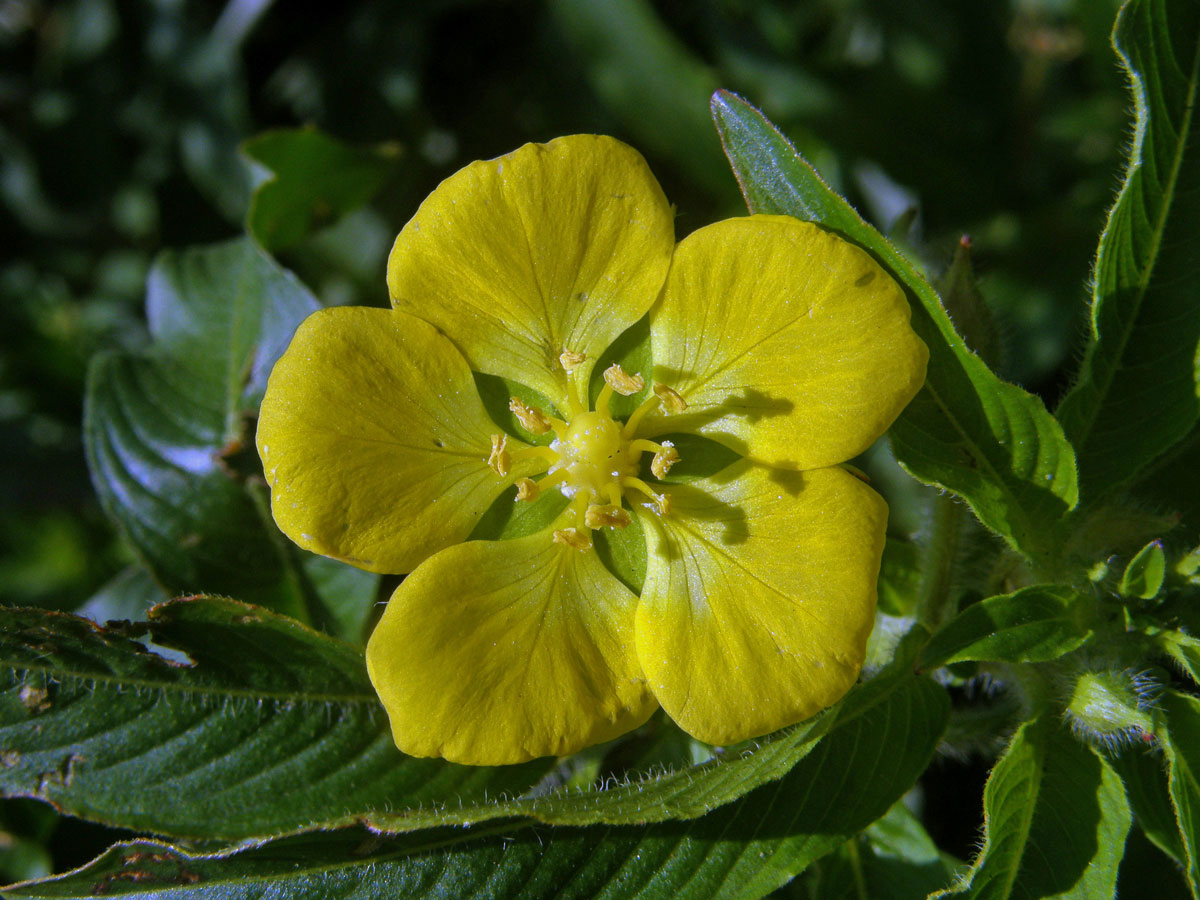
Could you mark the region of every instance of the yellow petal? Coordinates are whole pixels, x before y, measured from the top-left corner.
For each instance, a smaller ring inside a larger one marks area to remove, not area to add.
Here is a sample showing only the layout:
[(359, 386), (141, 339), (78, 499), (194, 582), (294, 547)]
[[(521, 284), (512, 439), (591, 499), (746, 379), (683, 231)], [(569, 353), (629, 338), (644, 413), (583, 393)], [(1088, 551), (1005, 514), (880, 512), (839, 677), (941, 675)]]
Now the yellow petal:
[(511, 541), (466, 543), (447, 549), (422, 564), (397, 588), (367, 646), (369, 675), (389, 715), (397, 747), (413, 756), (437, 756), (467, 764), (508, 764), (548, 755), (564, 755), (623, 734), (643, 723), (657, 706), (645, 683), (634, 649), (634, 617), (637, 598), (602, 566), (594, 551), (580, 551), (552, 540), (549, 530)]
[(579, 135), (560, 138), (544, 145), (529, 144), (502, 158), (472, 163), (445, 181), (428, 197), (397, 238), (389, 260), (388, 281), (393, 305), (429, 321), (449, 336), (475, 369), (531, 386), (557, 402), (564, 398), (567, 383), (560, 357), (564, 350), (588, 357), (576, 373), (576, 384), (585, 386), (593, 363), (617, 336), (644, 315), (658, 295), (666, 275), (674, 243), (672, 212), (643, 158), (631, 148), (606, 136)]
[(676, 389), (689, 405), (684, 413), (647, 420), (642, 433), (695, 430), (748, 456), (778, 466), (807, 469), (843, 462), (866, 449), (889, 426), (923, 383), (928, 350), (909, 326), (910, 310), (902, 290), (864, 251), (813, 225), (783, 216), (756, 216), (722, 221), (693, 233), (678, 246), (661, 303), (650, 313), (655, 379)]
[(885, 503), (872, 489), (837, 467), (800, 472), (774, 469), (741, 460), (714, 477), (671, 488), (673, 511), (666, 519), (644, 516), (649, 551), (646, 577), (637, 616), (638, 656), (659, 703), (684, 730), (703, 741), (725, 745), (764, 734), (801, 720), (834, 703), (853, 685), (861, 666), (872, 621), (887, 512)]
[(530, 474), (515, 464), (510, 478), (502, 479), (487, 467), (491, 433), (498, 431), (483, 409), (468, 366), (454, 347), (431, 326), (402, 312), (357, 307), (322, 309), (304, 321), (272, 372), (261, 409), (256, 441), (271, 491), (273, 513), (279, 528), (301, 547), (375, 572), (406, 573), (431, 554), (466, 537), (497, 495), (515, 478)]

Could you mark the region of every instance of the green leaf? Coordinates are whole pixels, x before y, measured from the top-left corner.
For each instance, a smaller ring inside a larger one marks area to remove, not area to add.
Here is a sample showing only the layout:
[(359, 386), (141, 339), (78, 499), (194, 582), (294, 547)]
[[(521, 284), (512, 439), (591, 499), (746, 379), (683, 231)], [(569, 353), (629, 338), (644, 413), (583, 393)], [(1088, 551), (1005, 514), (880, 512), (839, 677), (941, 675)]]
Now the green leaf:
[(311, 232), (334, 221), (368, 202), (395, 172), (400, 153), (398, 145), (390, 143), (362, 148), (349, 146), (312, 128), (271, 130), (243, 143), (242, 150), (247, 156), (269, 169), (273, 176), (255, 189), (248, 214), (247, 229), (263, 248), (275, 252), (296, 244)]
[(640, 147), (674, 161), (677, 167), (714, 197), (734, 200), (724, 169), (718, 142), (714, 140), (703, 105), (718, 84), (715, 74), (667, 27), (647, 0), (557, 0), (547, 8), (561, 30), (576, 70), (582, 70), (605, 106), (619, 118)]
[(691, 821), (632, 826), (544, 829), (531, 823), (504, 822), (481, 829), (432, 829), (384, 839), (353, 831), (305, 835), (239, 851), (194, 855), (168, 845), (146, 841), (117, 845), (90, 865), (69, 874), (8, 890), (8, 897), (89, 897), (112, 890), (126, 896), (188, 898), (344, 898), (403, 897), (409, 900), (473, 896), (530, 900), (553, 898), (639, 897), (678, 900), (755, 900), (779, 886), (885, 813), (928, 765), (945, 718), (945, 692), (924, 679), (910, 679), (900, 693), (908, 697), (913, 717), (898, 717), (889, 703), (832, 732), (783, 779), (765, 784), (734, 803)]
[(1133, 747), (1124, 749), (1109, 760), (1122, 780), (1136, 821), (1148, 838), (1179, 865), (1184, 865), (1186, 856), (1181, 840), (1172, 802), (1163, 757), (1156, 752)]
[(986, 526), (1003, 536), (1015, 548), (1031, 557), (1044, 553), (1059, 519), (1078, 502), (1074, 454), (1060, 427), (1038, 398), (998, 378), (965, 344), (955, 330), (937, 294), (917, 268), (836, 193), (763, 115), (730, 92), (719, 91), (712, 97), (712, 112), (728, 157), (751, 212), (786, 214), (821, 224), (868, 250), (906, 287), (913, 302), (913, 327), (931, 350), (926, 384), (892, 427), (891, 436), (896, 459), (915, 477), (961, 496)]
[(1059, 407), (1058, 416), (1078, 452), (1082, 492), (1089, 504), (1135, 478), (1143, 469), (1183, 438), (1200, 421), (1200, 372), (1197, 368), (1197, 349), (1200, 344), (1200, 306), (1195, 299), (1200, 270), (1200, 131), (1194, 111), (1200, 78), (1200, 6), (1194, 2), (1134, 0), (1123, 7), (1114, 32), (1114, 44), (1129, 78), (1135, 106), (1134, 134), (1123, 186), (1101, 237), (1093, 274), (1092, 336), (1078, 381)]
[(1166, 560), (1161, 541), (1156, 540), (1147, 544), (1134, 556), (1125, 569), (1117, 592), (1122, 596), (1131, 598), (1150, 599), (1157, 595), (1162, 587), (1166, 573)]
[(1158, 732), (1168, 763), (1169, 793), (1174, 806), (1177, 825), (1184, 852), (1185, 875), (1193, 896), (1200, 895), (1200, 699), (1167, 690), (1160, 699), (1160, 705), (1165, 717), (1166, 727)]
[[(940, 734), (948, 716), (948, 702), (943, 690), (925, 677), (913, 676), (910, 656), (901, 655), (896, 663), (873, 679), (858, 686), (835, 707), (817, 718), (758, 740), (750, 751), (718, 757), (707, 764), (639, 777), (611, 787), (481, 804), (462, 803), (434, 809), (411, 809), (394, 813), (373, 813), (364, 821), (377, 831), (395, 832), (446, 824), (473, 824), (506, 817), (527, 816), (554, 825), (625, 824), (692, 818), (737, 798), (762, 785), (783, 777), (834, 736), (860, 732), (864, 721), (886, 720), (897, 749), (912, 740), (922, 747), (931, 728)], [(848, 769), (845, 777), (851, 782), (862, 774)]]
[(936, 633), (922, 651), (918, 665), (925, 670), (955, 662), (970, 661), (1040, 662), (1055, 659), (1081, 646), (1091, 634), (1091, 621), (1094, 605), (1092, 598), (1061, 585), (1042, 585), (1025, 588), (1010, 594), (991, 597), (967, 607)]
[(336, 620), (316, 604), (316, 588), (301, 566), (306, 557), (283, 537), (271, 520), (261, 469), (249, 430), (274, 362), (286, 346), (297, 324), (319, 306), (308, 290), (245, 238), (209, 247), (162, 254), (148, 277), (147, 314), (154, 342), (144, 354), (101, 354), (90, 365), (85, 403), (84, 437), (93, 481), (104, 510), (117, 522), (157, 581), (171, 594), (210, 592), (233, 595), (326, 625)]
[(1163, 631), (1154, 635), (1154, 639), (1163, 652), (1172, 658), (1195, 684), (1200, 685), (1200, 640), (1192, 635), (1179, 631)]
[(84, 618), (38, 610), (8, 610), (0, 637), (0, 743), (4, 756), (0, 785), (5, 794), (47, 799), (69, 814), (134, 829), (195, 837), (232, 839), (352, 823), (372, 809), (417, 807), (460, 797), (464, 803), (525, 790), (543, 776), (551, 761), (499, 769), (455, 766), (442, 761), (407, 758), (395, 750), (386, 718), (368, 681), (361, 651), (268, 611), (229, 600), (206, 598), (165, 603), (152, 610), (148, 634), (157, 644), (181, 650), (193, 663), (181, 666), (147, 650), (134, 640), (138, 628), (100, 629)]
[(878, 584), (878, 604), (881, 611), (893, 616), (911, 615), (915, 612), (921, 583), (921, 551), (918, 545), (910, 541), (888, 536), (884, 547)]
[(897, 803), (887, 814), (806, 873), (808, 893), (803, 895), (815, 900), (858, 900), (865, 897), (875, 900), (909, 900), (923, 897), (951, 883), (957, 862), (940, 852), (915, 815), (902, 803)]
[(100, 623), (112, 620), (144, 621), (148, 610), (156, 604), (170, 599), (169, 595), (156, 583), (151, 575), (145, 568), (138, 566), (129, 566), (108, 582), (77, 610), (78, 614)]
[(989, 777), (984, 796), (985, 840), (980, 854), (958, 885), (935, 896), (991, 899), (1056, 897), (1095, 900), (1113, 897), (1123, 848), (1132, 821), (1122, 782), (1105, 759), (1062, 727), (1055, 717), (1047, 716), (1023, 724)]

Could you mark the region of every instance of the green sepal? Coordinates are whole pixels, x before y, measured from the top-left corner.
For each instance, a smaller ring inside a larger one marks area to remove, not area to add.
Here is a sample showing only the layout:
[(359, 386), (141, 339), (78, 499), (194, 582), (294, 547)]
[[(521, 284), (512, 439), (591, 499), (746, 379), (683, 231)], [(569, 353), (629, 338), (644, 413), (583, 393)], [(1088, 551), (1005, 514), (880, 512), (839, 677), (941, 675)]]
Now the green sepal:
[(1162, 588), (1166, 573), (1166, 558), (1161, 541), (1155, 540), (1147, 544), (1130, 560), (1123, 573), (1118, 589), (1120, 595), (1127, 598), (1150, 599), (1156, 596)]

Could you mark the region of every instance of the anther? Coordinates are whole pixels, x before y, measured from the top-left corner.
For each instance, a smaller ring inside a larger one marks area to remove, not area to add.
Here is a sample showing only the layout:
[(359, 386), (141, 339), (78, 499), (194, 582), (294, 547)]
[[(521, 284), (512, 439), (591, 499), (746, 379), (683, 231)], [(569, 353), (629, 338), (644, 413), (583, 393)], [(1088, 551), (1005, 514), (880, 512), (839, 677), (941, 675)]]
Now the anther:
[(684, 411), (687, 407), (687, 403), (679, 393), (673, 389), (663, 384), (656, 383), (653, 388), (654, 393), (660, 400), (668, 412), (673, 413), (679, 413)]
[(603, 372), (604, 380), (618, 393), (624, 396), (630, 396), (642, 390), (645, 386), (645, 380), (639, 375), (631, 375), (625, 372), (619, 364), (614, 364)]
[(551, 422), (548, 416), (539, 408), (529, 406), (516, 397), (510, 397), (509, 408), (525, 430), (536, 435), (546, 434), (551, 428)]
[(662, 441), (660, 450), (654, 454), (651, 464), (651, 470), (656, 478), (662, 479), (673, 465), (680, 461), (680, 456), (671, 441)]
[(621, 485), (636, 490), (645, 495), (653, 502), (659, 515), (664, 518), (671, 512), (672, 506), (669, 494), (655, 492), (642, 480), (628, 475), (620, 480)]
[(537, 483), (529, 478), (521, 478), (516, 482), (517, 492), (516, 500), (531, 502), (537, 499), (540, 493), (540, 489)]
[(492, 448), (487, 463), (496, 473), (503, 477), (508, 475), (511, 467), (511, 458), (507, 450), (507, 434), (492, 434), (491, 439)]
[(562, 366), (568, 373), (572, 372), (585, 361), (586, 355), (581, 353), (564, 349), (559, 357), (559, 361)]
[(585, 551), (591, 548), (591, 539), (573, 527), (553, 531), (552, 539), (556, 543), (564, 544), (580, 551)]
[(602, 527), (625, 528), (631, 523), (631, 518), (628, 512), (619, 506), (593, 504), (586, 509), (584, 520), (586, 527), (594, 530)]

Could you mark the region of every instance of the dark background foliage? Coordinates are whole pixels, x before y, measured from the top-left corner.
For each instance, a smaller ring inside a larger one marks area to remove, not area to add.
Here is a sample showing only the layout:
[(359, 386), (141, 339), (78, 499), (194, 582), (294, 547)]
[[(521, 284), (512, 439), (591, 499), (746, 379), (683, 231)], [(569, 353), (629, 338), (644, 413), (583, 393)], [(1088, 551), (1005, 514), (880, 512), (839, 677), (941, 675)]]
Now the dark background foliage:
[[(1087, 270), (1114, 190), (1128, 101), (1109, 44), (1114, 0), (1010, 0), (1006, 3), (963, 3), (958, 0), (555, 0), (543, 3), (442, 0), (270, 4), (269, 0), (191, 3), (174, 0), (4, 0), (0, 10), (0, 447), (0, 603), (76, 609), (133, 558), (99, 509), (83, 458), (80, 423), (85, 369), (94, 352), (145, 346), (144, 279), (157, 251), (227, 238), (242, 230), (261, 171), (239, 148), (266, 129), (312, 125), (351, 144), (394, 144), (400, 161), (371, 206), (277, 253), (325, 301), (385, 304), (384, 262), (394, 234), (438, 181), (471, 159), (495, 156), (530, 141), (581, 131), (611, 133), (642, 149), (678, 211), (678, 234), (745, 210), (709, 117), (708, 97), (717, 86), (735, 90), (758, 105), (865, 215), (940, 274), (965, 233), (1002, 346), (993, 349), (1000, 374), (1055, 403), (1083, 342)], [(111, 841), (111, 832), (62, 819), (29, 801), (0, 806), (0, 881), (81, 863)], [(987, 759), (936, 764), (925, 780), (928, 802), (944, 811), (926, 823), (944, 848), (968, 857), (977, 837), (981, 781)], [(918, 521), (899, 495), (893, 499), (893, 522)]]

